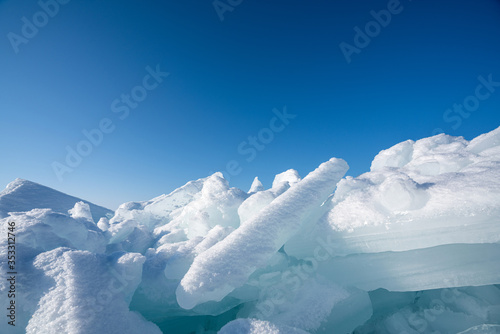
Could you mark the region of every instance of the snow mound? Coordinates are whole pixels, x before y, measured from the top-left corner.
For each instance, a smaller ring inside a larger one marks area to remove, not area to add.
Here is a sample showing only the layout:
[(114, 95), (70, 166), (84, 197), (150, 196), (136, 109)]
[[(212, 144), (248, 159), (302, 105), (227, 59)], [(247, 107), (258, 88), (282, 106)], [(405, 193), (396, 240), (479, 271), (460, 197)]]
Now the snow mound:
[(6, 217), (9, 212), (25, 212), (34, 209), (40, 209), (49, 208), (56, 212), (65, 213), (72, 209), (77, 202), (83, 202), (88, 205), (92, 214), (92, 219), (97, 222), (102, 217), (111, 216), (114, 214), (111, 210), (63, 193), (42, 185), (27, 180), (19, 179), (19, 178), (8, 184), (6, 188), (0, 193), (0, 218)]
[(84, 251), (77, 251), (61, 248), (52, 251), (43, 253), (36, 258), (34, 266), (44, 272), (55, 281), (55, 285), (40, 300), (37, 311), (32, 316), (25, 331), (30, 334), (53, 333), (59, 332), (70, 333), (161, 333), (157, 326), (147, 321), (138, 313), (129, 311), (128, 305), (137, 286), (141, 279), (144, 257), (138, 254), (131, 253), (111, 256), (97, 255)]

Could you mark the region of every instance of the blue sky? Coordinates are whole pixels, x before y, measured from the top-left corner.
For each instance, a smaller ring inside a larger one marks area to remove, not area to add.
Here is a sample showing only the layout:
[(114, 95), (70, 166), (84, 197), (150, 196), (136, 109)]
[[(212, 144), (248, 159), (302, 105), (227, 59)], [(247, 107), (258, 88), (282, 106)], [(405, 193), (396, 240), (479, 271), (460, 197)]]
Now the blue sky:
[[(0, 1), (0, 74), (0, 118), (2, 126), (0, 184), (4, 186), (17, 177), (31, 180), (114, 209), (122, 202), (148, 199), (173, 190), (190, 180), (207, 176), (216, 171), (225, 171), (231, 185), (247, 190), (256, 175), (269, 187), (275, 174), (294, 167), (303, 176), (333, 156), (345, 159), (351, 167), (349, 174), (355, 176), (369, 170), (371, 160), (381, 150), (407, 139), (417, 139), (434, 134), (435, 129), (470, 139), (499, 126), (500, 88), (480, 89), (483, 98), (474, 100), (480, 77), (500, 83), (500, 1), (486, 0), (476, 2), (443, 0), (359, 1), (219, 1), (219, 7), (227, 6), (221, 21), (212, 1), (61, 1), (56, 11), (53, 0), (43, 0), (53, 17), (39, 12), (44, 9), (35, 1)], [(90, 153), (72, 167), (66, 163), (67, 149), (89, 151), (83, 131), (98, 129), (103, 119), (108, 133), (96, 137)], [(343, 42), (356, 48), (356, 26), (365, 33), (367, 23), (370, 35), (347, 60), (339, 45)], [(390, 8), (390, 22), (381, 13), (385, 27), (369, 23), (375, 20), (373, 14)], [(453, 111), (453, 104), (463, 104), (465, 99), (473, 111)], [(296, 115), (284, 122), (274, 117), (286, 107), (287, 114)], [(54, 169), (54, 161), (68, 167), (58, 177)], [(125, 94), (142, 100), (128, 105), (121, 100)], [(169, 72), (156, 81), (149, 72), (156, 72)], [(30, 31), (28, 24), (38, 23), (37, 32)], [(249, 136), (256, 136), (257, 144), (252, 148)]]

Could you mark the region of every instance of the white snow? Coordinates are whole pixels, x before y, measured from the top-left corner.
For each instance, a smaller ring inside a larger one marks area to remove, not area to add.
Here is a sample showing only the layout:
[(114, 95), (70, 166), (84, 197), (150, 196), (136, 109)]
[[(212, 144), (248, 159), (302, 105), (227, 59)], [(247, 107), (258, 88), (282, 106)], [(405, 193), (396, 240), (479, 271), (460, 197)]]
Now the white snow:
[(60, 248), (39, 255), (34, 262), (34, 266), (44, 271), (46, 275), (53, 278), (55, 282), (55, 286), (49, 289), (39, 302), (39, 307), (30, 320), (26, 329), (27, 334), (58, 333), (138, 333), (142, 332), (153, 333), (162, 333), (157, 326), (147, 321), (138, 313), (129, 311), (128, 305), (137, 286), (141, 279), (144, 257), (139, 254), (128, 253), (118, 257), (114, 256), (109, 257), (96, 255), (85, 251), (76, 251)]
[(33, 209), (51, 209), (56, 212), (62, 213), (66, 213), (75, 206), (76, 202), (84, 202), (88, 204), (91, 210), (94, 221), (98, 221), (101, 217), (112, 216), (113, 211), (97, 205), (63, 193), (36, 183), (18, 178), (9, 184), (0, 194), (0, 217), (3, 218), (7, 216), (9, 212), (20, 212), (29, 211)]
[(199, 255), (194, 261), (189, 270), (181, 281), (176, 293), (178, 302), (181, 307), (189, 309), (201, 303), (209, 301), (219, 301), (236, 288), (242, 286), (251, 274), (258, 268), (264, 265), (299, 228), (310, 211), (318, 207), (335, 188), (336, 184), (347, 171), (348, 167), (344, 160), (332, 159), (321, 165), (300, 182), (265, 207), (260, 213), (216, 245)]
[(255, 177), (249, 190), (248, 193), (255, 193), (264, 190), (264, 187), (258, 178), (259, 177)]

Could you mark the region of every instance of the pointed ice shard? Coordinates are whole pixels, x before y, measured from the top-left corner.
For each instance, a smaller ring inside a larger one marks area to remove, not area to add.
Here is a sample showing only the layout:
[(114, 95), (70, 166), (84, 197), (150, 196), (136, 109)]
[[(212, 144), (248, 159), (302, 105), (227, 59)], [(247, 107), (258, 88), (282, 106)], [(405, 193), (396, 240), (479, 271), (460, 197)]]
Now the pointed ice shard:
[(248, 193), (254, 193), (265, 190), (264, 189), (264, 187), (258, 178), (259, 177), (255, 177), (253, 182)]

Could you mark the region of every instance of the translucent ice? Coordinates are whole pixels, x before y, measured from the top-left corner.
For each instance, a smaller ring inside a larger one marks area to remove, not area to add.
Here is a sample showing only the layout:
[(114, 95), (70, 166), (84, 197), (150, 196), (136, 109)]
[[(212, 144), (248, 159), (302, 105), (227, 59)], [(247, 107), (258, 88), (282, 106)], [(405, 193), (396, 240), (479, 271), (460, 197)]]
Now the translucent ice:
[(292, 235), (298, 231), (303, 221), (312, 210), (316, 209), (335, 188), (336, 184), (349, 168), (344, 160), (332, 159), (322, 164), (299, 183), (269, 204), (260, 213), (216, 245), (196, 257), (191, 267), (182, 280), (176, 292), (178, 302), (181, 307), (189, 309), (201, 303), (212, 300), (219, 301), (225, 296), (236, 288), (244, 284), (250, 274), (265, 263)]
[(229, 323), (221, 329), (218, 333), (221, 334), (308, 334), (305, 331), (287, 326), (280, 326), (266, 321), (254, 319), (238, 319)]

